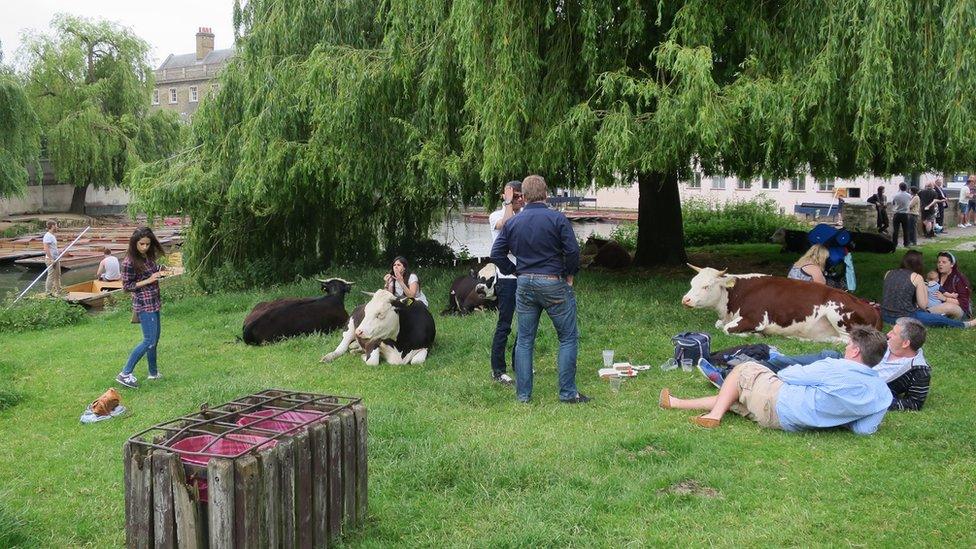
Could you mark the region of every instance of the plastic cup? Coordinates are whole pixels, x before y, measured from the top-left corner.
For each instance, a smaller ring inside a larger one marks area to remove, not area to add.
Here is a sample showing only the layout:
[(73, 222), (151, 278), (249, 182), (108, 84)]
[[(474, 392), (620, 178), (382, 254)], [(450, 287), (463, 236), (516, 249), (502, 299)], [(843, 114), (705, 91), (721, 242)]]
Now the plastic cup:
[(603, 350), (602, 353), (604, 367), (608, 367), (608, 368), (613, 366), (613, 362), (614, 352), (613, 350)]
[(623, 380), (622, 376), (616, 375), (609, 378), (610, 389), (613, 394), (619, 394), (620, 390)]
[(664, 362), (660, 365), (660, 369), (665, 372), (670, 371), (675, 369), (679, 366), (673, 358), (669, 358)]
[(690, 359), (681, 359), (681, 367), (684, 372), (692, 372), (694, 369), (693, 361)]

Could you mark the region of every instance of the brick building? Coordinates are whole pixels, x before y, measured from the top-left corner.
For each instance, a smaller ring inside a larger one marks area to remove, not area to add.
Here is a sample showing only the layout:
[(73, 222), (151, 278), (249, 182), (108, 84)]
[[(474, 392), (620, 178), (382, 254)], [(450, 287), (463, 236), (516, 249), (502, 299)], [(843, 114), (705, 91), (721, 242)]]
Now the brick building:
[(196, 35), (196, 52), (177, 55), (171, 53), (155, 71), (155, 85), (152, 95), (152, 108), (171, 109), (188, 118), (198, 109), (199, 103), (210, 91), (213, 79), (235, 53), (235, 48), (214, 50), (214, 35), (209, 27), (201, 27)]

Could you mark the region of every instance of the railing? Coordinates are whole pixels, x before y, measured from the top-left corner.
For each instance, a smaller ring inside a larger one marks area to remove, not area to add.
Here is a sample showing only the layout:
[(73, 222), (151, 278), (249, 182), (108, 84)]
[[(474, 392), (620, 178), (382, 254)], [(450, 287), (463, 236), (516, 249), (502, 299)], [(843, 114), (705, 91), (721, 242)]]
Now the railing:
[(192, 79), (209, 78), (214, 76), (223, 68), (223, 64), (219, 65), (203, 65), (187, 67), (166, 69), (159, 69), (154, 71), (156, 82), (166, 81)]

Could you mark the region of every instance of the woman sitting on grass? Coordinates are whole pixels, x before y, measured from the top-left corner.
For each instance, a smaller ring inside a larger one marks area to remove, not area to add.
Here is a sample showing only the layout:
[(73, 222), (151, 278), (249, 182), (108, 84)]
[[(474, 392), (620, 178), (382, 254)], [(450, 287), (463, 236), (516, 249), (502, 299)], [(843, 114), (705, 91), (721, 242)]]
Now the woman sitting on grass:
[[(883, 321), (893, 325), (899, 317), (911, 317), (917, 319), (927, 326), (943, 327), (970, 328), (976, 326), (976, 321), (965, 322), (927, 311), (928, 304), (928, 288), (922, 276), (924, 270), (921, 253), (914, 250), (906, 252), (899, 268), (887, 272), (884, 277), (881, 310)], [(968, 293), (965, 293), (965, 300), (968, 307)], [(944, 260), (940, 256), (940, 263)]]
[(406, 259), (402, 256), (397, 256), (393, 261), (391, 271), (384, 276), (384, 288), (395, 296), (403, 298), (411, 298), (428, 306), (428, 302), (426, 297), (421, 290), (418, 276), (409, 270), (409, 265)]
[(815, 282), (821, 284), (826, 284), (826, 280), (824, 272), (826, 262), (829, 257), (829, 250), (821, 244), (814, 244), (810, 248), (803, 256), (794, 263), (787, 276), (792, 279)]
[(147, 227), (142, 227), (135, 230), (130, 239), (126, 256), (122, 263), (122, 278), (124, 291), (132, 293), (133, 322), (137, 319), (142, 328), (143, 340), (133, 349), (123, 370), (118, 374), (116, 381), (125, 387), (138, 388), (137, 379), (132, 373), (138, 361), (145, 355), (148, 361), (148, 380), (156, 380), (161, 377), (157, 368), (157, 346), (160, 335), (160, 322), (161, 300), (158, 281), (164, 268), (156, 264), (156, 260), (164, 254), (164, 250), (152, 231)]
[(951, 318), (962, 319), (971, 317), (971, 287), (967, 278), (959, 271), (955, 256), (950, 252), (943, 251), (938, 254), (937, 265), (936, 269), (941, 293), (940, 299), (943, 303), (934, 310), (930, 307), (930, 311), (943, 314)]

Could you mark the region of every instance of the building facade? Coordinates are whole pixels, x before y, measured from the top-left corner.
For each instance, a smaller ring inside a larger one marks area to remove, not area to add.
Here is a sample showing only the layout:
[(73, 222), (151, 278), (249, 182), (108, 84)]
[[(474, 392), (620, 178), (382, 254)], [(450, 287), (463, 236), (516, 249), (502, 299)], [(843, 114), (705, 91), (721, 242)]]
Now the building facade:
[(200, 27), (196, 35), (196, 52), (186, 54), (170, 54), (155, 72), (155, 83), (151, 101), (153, 108), (173, 110), (185, 118), (191, 118), (199, 106), (201, 100), (209, 94), (215, 84), (214, 78), (236, 53), (234, 48), (214, 50), (214, 35), (209, 27)]

